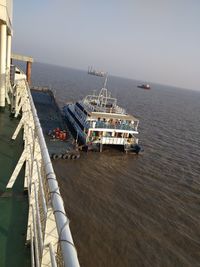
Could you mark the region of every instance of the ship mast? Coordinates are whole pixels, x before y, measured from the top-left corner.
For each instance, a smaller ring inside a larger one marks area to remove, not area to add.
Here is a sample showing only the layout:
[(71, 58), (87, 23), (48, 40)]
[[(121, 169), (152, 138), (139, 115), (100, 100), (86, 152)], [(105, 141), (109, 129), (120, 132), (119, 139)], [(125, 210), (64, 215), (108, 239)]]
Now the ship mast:
[(106, 87), (108, 78), (108, 73), (106, 73), (105, 79), (103, 87), (100, 92), (99, 94), (98, 101), (99, 99), (99, 104), (102, 108), (102, 106), (106, 106), (108, 98), (108, 92)]
[(108, 73), (106, 73), (105, 79), (104, 83), (103, 88), (106, 88), (108, 77)]

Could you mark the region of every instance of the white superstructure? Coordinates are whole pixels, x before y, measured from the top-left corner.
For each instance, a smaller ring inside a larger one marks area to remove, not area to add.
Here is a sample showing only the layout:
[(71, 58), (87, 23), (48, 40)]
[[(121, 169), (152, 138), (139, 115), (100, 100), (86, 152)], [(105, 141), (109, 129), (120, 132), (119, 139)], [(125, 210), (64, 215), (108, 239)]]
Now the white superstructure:
[(138, 145), (138, 139), (135, 137), (138, 133), (138, 128), (139, 120), (133, 116), (126, 113), (125, 109), (122, 108), (117, 105), (117, 99), (112, 97), (108, 92), (106, 88), (102, 88), (99, 95), (92, 94), (87, 96), (81, 101), (79, 101), (74, 104), (69, 104), (63, 107), (63, 111), (66, 117), (73, 127), (75, 129), (78, 141), (85, 146), (90, 149), (95, 145), (99, 145), (100, 152), (103, 145), (119, 145), (124, 146), (125, 151), (134, 150), (135, 145)]

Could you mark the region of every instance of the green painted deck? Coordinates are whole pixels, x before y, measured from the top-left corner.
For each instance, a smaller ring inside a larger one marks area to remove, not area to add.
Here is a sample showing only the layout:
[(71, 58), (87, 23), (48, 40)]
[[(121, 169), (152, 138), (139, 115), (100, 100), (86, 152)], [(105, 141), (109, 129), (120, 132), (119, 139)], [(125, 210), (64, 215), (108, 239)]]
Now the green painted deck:
[(11, 137), (14, 132), (19, 120), (9, 117), (9, 111), (7, 108), (4, 112), (0, 112), (0, 266), (3, 267), (19, 267), (31, 266), (30, 259), (30, 248), (25, 245), (26, 239), (26, 231), (28, 215), (28, 199), (23, 187), (24, 179), (24, 170), (21, 171), (12, 189), (6, 190), (7, 183), (15, 167), (22, 152), (23, 148), (22, 134), (20, 133), (15, 141), (11, 141)]

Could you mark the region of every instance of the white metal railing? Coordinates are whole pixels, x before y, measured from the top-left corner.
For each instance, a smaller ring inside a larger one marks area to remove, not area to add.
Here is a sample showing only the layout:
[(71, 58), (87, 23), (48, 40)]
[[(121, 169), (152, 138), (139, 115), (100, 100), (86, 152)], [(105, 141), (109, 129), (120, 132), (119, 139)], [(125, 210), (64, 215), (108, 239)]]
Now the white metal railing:
[(133, 124), (125, 123), (115, 123), (100, 121), (87, 121), (86, 125), (88, 128), (103, 129), (112, 129), (122, 130), (122, 132), (126, 132), (126, 131), (130, 132), (131, 131), (135, 133), (137, 133), (137, 126)]
[(78, 267), (79, 265), (76, 248), (75, 248), (69, 226), (69, 220), (66, 215), (56, 176), (53, 169), (37, 114), (32, 98), (28, 84), (25, 80), (19, 80), (13, 90), (14, 96), (14, 100), (11, 108), (16, 118), (20, 113), (22, 116), (20, 122), (13, 135), (12, 139), (16, 138), (21, 128), (23, 128), (24, 150), (7, 185), (8, 189), (12, 187), (24, 163), (25, 163), (25, 179), (24, 184), (28, 191), (29, 201), (29, 213), (27, 229), (27, 240), (31, 245), (31, 258), (32, 266), (55, 266)]

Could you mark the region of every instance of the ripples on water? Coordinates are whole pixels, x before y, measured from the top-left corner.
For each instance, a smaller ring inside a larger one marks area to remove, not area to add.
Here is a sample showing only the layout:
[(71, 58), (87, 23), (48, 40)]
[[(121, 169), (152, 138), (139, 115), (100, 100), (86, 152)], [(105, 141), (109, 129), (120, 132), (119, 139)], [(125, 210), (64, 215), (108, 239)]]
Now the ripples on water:
[[(126, 155), (121, 152), (111, 151), (105, 151), (101, 153), (83, 153), (78, 161), (55, 161), (54, 166), (59, 182), (67, 213), (71, 221), (71, 228), (81, 265), (85, 267), (100, 266), (113, 267), (146, 266), (170, 266), (200, 266), (200, 168), (199, 164), (200, 154), (200, 142), (199, 138), (200, 128), (200, 92), (196, 92), (158, 85), (152, 85), (152, 90), (146, 90), (138, 89), (136, 81), (109, 76), (108, 87), (121, 105), (140, 119), (139, 135), (140, 141), (145, 151), (141, 156)], [(104, 82), (99, 78), (88, 76), (85, 72), (41, 64), (35, 64), (33, 71), (33, 84), (51, 85), (56, 91), (56, 96), (61, 106), (66, 101), (78, 100), (95, 89), (99, 89)]]

